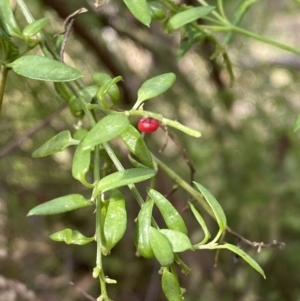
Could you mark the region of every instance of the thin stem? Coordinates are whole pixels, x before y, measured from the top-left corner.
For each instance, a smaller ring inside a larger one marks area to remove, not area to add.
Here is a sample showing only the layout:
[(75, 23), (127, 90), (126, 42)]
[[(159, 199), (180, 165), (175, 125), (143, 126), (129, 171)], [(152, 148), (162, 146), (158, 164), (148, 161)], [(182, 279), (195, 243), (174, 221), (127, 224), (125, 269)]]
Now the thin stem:
[[(17, 0), (18, 5), (20, 9), (26, 20), (29, 24), (34, 22), (35, 20), (23, 0)], [(40, 33), (39, 33), (36, 35), (39, 41), (40, 46), (45, 56), (49, 57), (54, 56), (54, 52), (50, 51), (46, 44), (45, 45), (44, 36)]]
[(224, 27), (224, 25), (217, 26), (215, 25), (201, 25), (201, 28), (204, 30), (206, 30), (214, 32), (231, 32), (232, 30), (228, 27)]
[(225, 21), (226, 20), (228, 23), (228, 20), (225, 13), (223, 5), (223, 0), (218, 0), (217, 2), (218, 8), (221, 14), (221, 15)]
[(0, 116), (1, 114), (2, 106), (4, 95), (5, 87), (7, 78), (8, 68), (2, 65), (0, 68)]
[(212, 218), (216, 219), (215, 215), (214, 214), (209, 206), (206, 202), (201, 194), (195, 190), (184, 180), (176, 173), (165, 164), (156, 157), (153, 154), (152, 156), (154, 160), (161, 169), (172, 179), (181, 187), (189, 193), (192, 197), (196, 199)]
[(243, 29), (232, 25), (230, 27), (233, 32), (241, 34), (254, 39), (265, 43), (276, 47), (281, 49), (289, 51), (296, 54), (300, 54), (300, 49), (295, 48), (281, 43), (275, 41), (270, 39), (256, 34)]
[[(224, 23), (227, 23), (226, 16), (224, 19), (223, 16), (219, 15), (216, 11), (212, 11), (211, 14), (217, 18), (219, 20)], [(204, 6), (209, 6), (206, 1), (202, 0), (198, 0), (198, 2), (199, 2)]]
[[(108, 143), (103, 143), (102, 145), (109, 156), (110, 158), (113, 162), (118, 171), (123, 171), (124, 169), (123, 165), (121, 163)], [(142, 197), (134, 184), (129, 184), (128, 186), (132, 193), (136, 199), (139, 205), (142, 206), (144, 203), (144, 201)]]
[(202, 17), (203, 20), (210, 22), (214, 24), (221, 25), (219, 26), (224, 26), (224, 22), (220, 21), (210, 17), (206, 16)]

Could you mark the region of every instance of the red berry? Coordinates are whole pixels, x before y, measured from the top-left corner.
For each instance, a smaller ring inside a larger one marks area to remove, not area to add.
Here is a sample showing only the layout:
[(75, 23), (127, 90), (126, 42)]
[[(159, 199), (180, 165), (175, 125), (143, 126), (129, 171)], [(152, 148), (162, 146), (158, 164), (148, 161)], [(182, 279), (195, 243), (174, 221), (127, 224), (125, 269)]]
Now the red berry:
[(153, 118), (148, 117), (144, 117), (143, 119), (142, 117), (138, 123), (138, 127), (141, 132), (148, 133), (154, 132), (159, 128), (160, 124), (161, 123), (157, 120)]

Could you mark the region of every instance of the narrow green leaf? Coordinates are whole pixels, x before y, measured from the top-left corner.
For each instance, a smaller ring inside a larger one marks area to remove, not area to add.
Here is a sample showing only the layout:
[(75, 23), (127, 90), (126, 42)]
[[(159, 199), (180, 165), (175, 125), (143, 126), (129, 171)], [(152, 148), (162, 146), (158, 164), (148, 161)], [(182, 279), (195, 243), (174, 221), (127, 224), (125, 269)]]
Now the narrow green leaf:
[(169, 229), (179, 231), (187, 235), (188, 231), (187, 232), (187, 228), (183, 219), (179, 213), (171, 203), (169, 200), (168, 200), (161, 194), (157, 191), (153, 189), (150, 189), (148, 193), (151, 198), (155, 203), (161, 213), (163, 217), (165, 222)]
[(181, 289), (178, 280), (177, 276), (175, 275), (171, 272), (169, 272), (167, 268), (165, 268), (163, 269), (162, 278), (162, 289), (168, 301), (182, 301), (183, 299)]
[(163, 93), (169, 89), (173, 84), (175, 81), (176, 77), (174, 73), (167, 73), (152, 78), (144, 82), (138, 91), (138, 100), (136, 100), (140, 103), (148, 99), (154, 98), (155, 97)]
[(210, 239), (211, 235), (204, 220), (200, 214), (196, 209), (190, 201), (189, 204), (189, 205), (193, 214), (198, 222), (202, 228), (204, 232), (204, 237), (202, 241), (198, 244), (196, 245), (200, 245), (204, 244)]
[(33, 152), (32, 157), (42, 157), (62, 151), (66, 148), (71, 145), (76, 145), (80, 142), (79, 141), (72, 138), (70, 132), (66, 130), (65, 130), (56, 135), (50, 139), (35, 151)]
[(99, 88), (97, 92), (97, 96), (105, 107), (106, 103), (106, 95), (110, 95), (109, 96), (113, 104), (115, 104), (119, 102), (120, 98), (120, 93), (117, 85), (115, 84), (118, 82), (123, 80), (124, 79), (120, 76), (119, 76), (110, 80), (104, 84)]
[(80, 90), (79, 91), (78, 93), (80, 97), (82, 97), (86, 103), (91, 103), (92, 99), (96, 96), (98, 88), (96, 85), (89, 85), (91, 86), (87, 86)]
[(82, 74), (77, 70), (60, 62), (47, 57), (35, 55), (26, 55), (19, 58), (6, 66), (11, 68), (19, 75), (33, 79), (40, 80), (57, 82), (72, 81), (81, 78)]
[(130, 125), (129, 126), (121, 135), (121, 138), (128, 148), (136, 157), (140, 159), (143, 164), (150, 168), (153, 168), (153, 162), (151, 154), (144, 140), (138, 130), (134, 127)]
[(298, 131), (300, 128), (300, 114), (299, 114), (295, 122), (294, 127), (294, 132)]
[(91, 201), (86, 199), (81, 195), (77, 194), (73, 194), (61, 197), (46, 202), (37, 206), (30, 210), (27, 216), (36, 215), (50, 215), (62, 213), (74, 210), (80, 208), (93, 205)]
[(34, 22), (29, 24), (24, 28), (23, 33), (25, 37), (30, 37), (38, 33), (49, 23), (49, 19), (47, 18), (44, 18), (37, 20)]
[(224, 244), (215, 246), (214, 249), (227, 249), (235, 253), (245, 260), (250, 266), (251, 266), (258, 272), (266, 279), (265, 273), (264, 272), (257, 262), (251, 257), (241, 249), (236, 246), (231, 244), (226, 243)]
[(113, 114), (105, 117), (100, 120), (90, 131), (84, 138), (82, 141), (82, 150), (86, 151), (87, 150), (91, 150), (95, 146), (109, 141), (123, 133), (127, 129), (129, 125), (129, 120), (125, 115), (119, 114)]
[(221, 230), (223, 231), (225, 230), (227, 226), (227, 222), (225, 214), (222, 208), (218, 202), (212, 194), (204, 187), (200, 184), (196, 182), (194, 182), (194, 183), (198, 189), (202, 194), (209, 205), (213, 211), (215, 215), (217, 222)]
[(148, 167), (144, 165), (132, 157), (133, 156), (128, 155), (128, 158), (130, 162), (133, 166), (133, 167), (138, 168), (146, 168)]
[(84, 151), (82, 147), (82, 140), (79, 145), (77, 147), (73, 157), (72, 168), (72, 175), (75, 179), (79, 180), (82, 184), (89, 188), (93, 187), (93, 185), (86, 181), (86, 175), (90, 168), (91, 155), (91, 151)]
[(125, 232), (127, 224), (127, 216), (125, 204), (125, 200), (121, 192), (117, 190), (114, 190), (111, 195), (108, 205), (105, 217), (104, 224), (104, 236), (106, 243), (106, 251), (110, 251), (120, 240), (123, 236)]
[(170, 242), (171, 243), (173, 252), (177, 253), (179, 252), (183, 252), (187, 250), (192, 250), (193, 248), (189, 238), (187, 235), (179, 231), (172, 230), (168, 229), (160, 229), (159, 231), (167, 237)]
[(5, 62), (5, 61), (10, 59), (10, 60), (18, 56), (19, 52), (18, 48), (12, 41), (10, 36), (4, 31), (3, 31), (0, 26), (0, 63)]
[(155, 170), (147, 168), (134, 168), (132, 169), (128, 169), (126, 170), (113, 173), (103, 178), (97, 183), (93, 193), (93, 197), (95, 198), (100, 192), (104, 192), (110, 190), (123, 186), (144, 181), (151, 178), (155, 176), (156, 172)]
[(199, 7), (194, 7), (178, 13), (172, 17), (170, 19), (168, 23), (168, 28), (171, 30), (175, 30), (187, 24), (207, 15), (215, 9), (215, 7), (211, 6), (203, 6)]
[(174, 255), (171, 244), (167, 237), (158, 230), (156, 228), (150, 227), (149, 235), (150, 243), (152, 249), (155, 257), (157, 259), (161, 266), (167, 266), (171, 265), (174, 261)]
[(137, 219), (135, 230), (134, 241), (137, 249), (137, 253), (142, 256), (146, 258), (150, 258), (154, 256), (150, 243), (149, 235), (151, 223), (153, 206), (154, 204), (153, 200), (149, 200), (143, 204), (139, 212)]
[(95, 239), (94, 237), (87, 237), (80, 233), (79, 231), (66, 228), (66, 229), (53, 233), (50, 237), (52, 240), (60, 242), (64, 242), (67, 244), (84, 245), (89, 243), (96, 240)]
[(126, 5), (131, 12), (135, 17), (138, 20), (145, 25), (149, 27), (151, 22), (151, 16), (149, 8), (146, 0), (123, 0)]
[(18, 37), (22, 37), (22, 34), (16, 22), (9, 0), (0, 0), (0, 25), (3, 29), (8, 35)]

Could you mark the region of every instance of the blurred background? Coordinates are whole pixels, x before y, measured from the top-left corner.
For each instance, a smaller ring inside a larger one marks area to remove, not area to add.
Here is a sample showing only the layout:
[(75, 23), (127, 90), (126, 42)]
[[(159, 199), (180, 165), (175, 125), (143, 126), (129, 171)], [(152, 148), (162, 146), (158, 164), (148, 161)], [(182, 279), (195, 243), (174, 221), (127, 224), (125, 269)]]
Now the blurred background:
[[(236, 79), (233, 87), (229, 88), (229, 76), (221, 60), (213, 61), (209, 59), (214, 50), (213, 45), (206, 41), (193, 47), (183, 58), (177, 61), (180, 38), (179, 33), (167, 34), (162, 30), (163, 22), (154, 20), (148, 28), (139, 23), (120, 1), (111, 0), (97, 10), (91, 3), (81, 0), (26, 0), (27, 4), (36, 20), (45, 16), (51, 20), (45, 31), (49, 41), (55, 43), (54, 35), (63, 31), (63, 20), (80, 7), (88, 7), (88, 12), (77, 16), (66, 48), (65, 61), (83, 72), (86, 85), (91, 84), (92, 72), (105, 72), (114, 77), (120, 75), (125, 79), (119, 85), (122, 94), (121, 109), (131, 109), (136, 99), (136, 92), (145, 79), (167, 72), (174, 72), (177, 77), (175, 84), (167, 93), (146, 103), (145, 108), (177, 120), (202, 132), (201, 139), (189, 137), (175, 130), (169, 129), (185, 150), (196, 171), (194, 179), (208, 188), (223, 206), (230, 227), (249, 240), (261, 242), (284, 241), (285, 249), (267, 248), (258, 253), (256, 249), (242, 243), (241, 247), (261, 265), (267, 276), (266, 281), (242, 259), (235, 263), (229, 250), (220, 252), (215, 268), (215, 251), (189, 252), (181, 256), (193, 270), (188, 276), (180, 275), (181, 285), (187, 289), (185, 301), (266, 301), (300, 301), (300, 206), (300, 132), (294, 134), (293, 126), (300, 109), (299, 93), (300, 57), (236, 34), (227, 49)], [(72, 179), (70, 171), (74, 147), (45, 158), (31, 159), (31, 153), (58, 132), (67, 129), (74, 132), (78, 123), (88, 124), (85, 119), (81, 121), (73, 116), (65, 102), (56, 95), (52, 84), (27, 79), (10, 72), (5, 94), (0, 126), (0, 301), (35, 300), (52, 301), (87, 300), (99, 296), (99, 282), (92, 278), (96, 245), (72, 246), (50, 241), (49, 234), (64, 228), (74, 228), (88, 236), (94, 235), (94, 215), (90, 208), (55, 216), (25, 217), (31, 208), (50, 199), (72, 193), (90, 194), (78, 182)], [(128, 212), (128, 228), (124, 238), (104, 261), (106, 275), (117, 280), (118, 284), (109, 286), (109, 294), (113, 300), (150, 301), (166, 300), (161, 290), (157, 261), (136, 257), (133, 240), (134, 220), (140, 207), (124, 187)], [(300, 6), (297, 0), (264, 0), (256, 3), (244, 17), (241, 27), (300, 49)], [(178, 147), (170, 141), (163, 153), (158, 153), (165, 140), (165, 133), (161, 130), (144, 137), (151, 151), (189, 182), (190, 171)], [(185, 191), (177, 190), (170, 198), (187, 222), (192, 240), (198, 241), (202, 231), (185, 208), (189, 197)], [(157, 189), (167, 195), (175, 184), (162, 172), (158, 173)], [(240, 1), (225, 1), (225, 9), (230, 19)], [(126, 167), (130, 166), (125, 150), (117, 142), (115, 146)], [(203, 215), (213, 235), (217, 230), (216, 223), (202, 210)], [(15, 13), (21, 28), (27, 24), (17, 7)], [(226, 233), (225, 240), (236, 245), (236, 238)], [(199, 5), (193, 0), (186, 0), (186, 4)], [(131, 118), (135, 126), (138, 119)], [(216, 1), (206, 1), (213, 6)], [(146, 184), (138, 187), (144, 190)]]

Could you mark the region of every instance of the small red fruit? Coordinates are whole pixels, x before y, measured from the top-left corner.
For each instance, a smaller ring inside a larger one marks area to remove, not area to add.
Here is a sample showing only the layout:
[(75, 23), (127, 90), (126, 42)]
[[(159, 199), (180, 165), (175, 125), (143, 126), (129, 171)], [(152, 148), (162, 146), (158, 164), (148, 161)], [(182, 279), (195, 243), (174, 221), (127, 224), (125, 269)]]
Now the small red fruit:
[(143, 119), (142, 117), (138, 123), (138, 127), (141, 132), (148, 133), (154, 132), (159, 128), (160, 124), (161, 123), (157, 120), (153, 118), (148, 117), (144, 117)]

